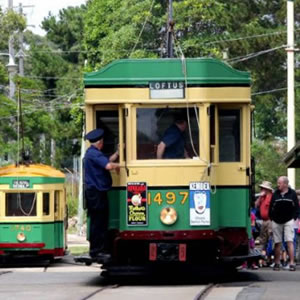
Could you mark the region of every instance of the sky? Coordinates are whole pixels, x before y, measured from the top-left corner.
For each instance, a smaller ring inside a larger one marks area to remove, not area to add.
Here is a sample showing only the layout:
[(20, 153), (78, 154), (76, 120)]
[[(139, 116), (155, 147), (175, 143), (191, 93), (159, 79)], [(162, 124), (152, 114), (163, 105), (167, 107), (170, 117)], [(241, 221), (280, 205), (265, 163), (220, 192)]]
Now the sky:
[[(18, 10), (19, 3), (21, 3), (25, 6), (33, 6), (31, 7), (24, 7), (23, 10), (27, 18), (27, 24), (36, 26), (28, 28), (36, 34), (43, 35), (46, 33), (40, 28), (41, 23), (44, 18), (48, 16), (49, 11), (51, 11), (52, 15), (58, 15), (59, 9), (66, 8), (70, 6), (78, 6), (82, 4), (85, 4), (86, 0), (13, 0), (13, 5), (16, 11)], [(7, 8), (9, 0), (0, 0), (0, 5), (3, 10)]]

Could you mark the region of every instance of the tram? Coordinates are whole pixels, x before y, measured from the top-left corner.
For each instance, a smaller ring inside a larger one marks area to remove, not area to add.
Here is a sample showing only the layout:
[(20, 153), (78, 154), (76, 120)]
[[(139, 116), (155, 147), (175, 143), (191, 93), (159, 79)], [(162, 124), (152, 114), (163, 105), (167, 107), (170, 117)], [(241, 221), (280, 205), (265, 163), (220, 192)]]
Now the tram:
[(65, 254), (66, 246), (66, 212), (65, 175), (61, 172), (47, 165), (35, 164), (20, 164), (0, 167), (0, 261), (5, 262), (11, 258), (20, 257), (39, 257), (52, 260)]
[[(199, 267), (206, 265), (229, 266), (234, 268), (253, 256), (250, 252), (249, 245), (250, 232), (251, 172), (250, 146), (251, 140), (251, 81), (249, 73), (236, 70), (221, 61), (209, 58), (193, 59), (131, 59), (114, 61), (99, 71), (88, 73), (84, 76), (86, 120), (86, 132), (98, 128), (105, 129), (103, 152), (108, 155), (114, 153), (118, 144), (121, 150), (119, 160), (121, 167), (120, 174), (113, 173), (113, 187), (109, 194), (109, 224), (111, 261), (103, 264), (102, 268), (110, 273), (137, 270), (141, 268), (154, 268), (161, 265)], [(182, 115), (187, 124), (185, 132), (185, 148), (186, 156), (182, 158), (164, 158), (157, 154), (158, 148), (165, 131), (174, 123), (177, 115)]]

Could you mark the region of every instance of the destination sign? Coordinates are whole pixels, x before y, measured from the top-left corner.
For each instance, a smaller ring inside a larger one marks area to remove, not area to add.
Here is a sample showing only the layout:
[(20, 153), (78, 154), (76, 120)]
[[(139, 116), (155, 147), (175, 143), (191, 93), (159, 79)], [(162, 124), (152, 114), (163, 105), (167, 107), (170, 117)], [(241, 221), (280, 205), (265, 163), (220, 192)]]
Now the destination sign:
[(28, 180), (13, 180), (13, 184), (12, 187), (15, 188), (30, 188), (30, 181)]
[(158, 82), (151, 82), (149, 83), (150, 93), (150, 98), (153, 99), (169, 99), (180, 98), (184, 98), (184, 86), (185, 88), (184, 82), (180, 81), (160, 81)]

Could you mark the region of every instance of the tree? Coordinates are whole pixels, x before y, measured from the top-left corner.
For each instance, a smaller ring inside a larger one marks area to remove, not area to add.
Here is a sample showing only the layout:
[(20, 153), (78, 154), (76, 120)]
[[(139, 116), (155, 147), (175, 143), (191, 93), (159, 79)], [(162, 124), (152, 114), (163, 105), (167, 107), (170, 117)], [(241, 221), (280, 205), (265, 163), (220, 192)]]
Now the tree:
[(85, 5), (81, 5), (80, 7), (69, 7), (65, 9), (60, 10), (59, 13), (58, 18), (49, 14), (49, 16), (43, 20), (42, 24), (42, 28), (47, 32), (46, 36), (48, 40), (53, 42), (62, 52), (63, 58), (72, 63), (78, 63), (80, 60), (82, 63), (84, 58), (82, 46), (83, 32), (83, 17), (85, 13), (86, 9)]

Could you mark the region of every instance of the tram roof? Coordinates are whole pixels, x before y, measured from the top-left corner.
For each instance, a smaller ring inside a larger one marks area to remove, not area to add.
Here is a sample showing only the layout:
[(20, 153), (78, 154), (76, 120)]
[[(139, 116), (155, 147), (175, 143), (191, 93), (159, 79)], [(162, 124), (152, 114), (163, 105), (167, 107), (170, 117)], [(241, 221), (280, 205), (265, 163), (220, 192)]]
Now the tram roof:
[(298, 142), (285, 156), (283, 159), (284, 162), (288, 168), (300, 168), (300, 142)]
[(41, 164), (30, 164), (28, 165), (11, 165), (3, 167), (0, 168), (0, 177), (16, 177), (20, 176), (33, 177), (50, 177), (61, 178), (65, 178), (65, 174), (58, 170), (50, 166)]
[[(180, 59), (128, 59), (116, 60), (98, 71), (84, 74), (84, 81), (85, 87), (106, 86), (148, 86), (150, 82), (159, 81), (187, 81), (187, 84), (191, 86), (250, 86), (251, 80), (249, 72), (240, 71), (233, 68), (222, 61), (210, 58), (189, 58), (184, 61)], [(187, 76), (184, 75), (185, 68)]]

